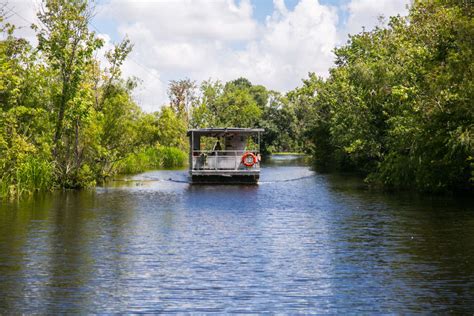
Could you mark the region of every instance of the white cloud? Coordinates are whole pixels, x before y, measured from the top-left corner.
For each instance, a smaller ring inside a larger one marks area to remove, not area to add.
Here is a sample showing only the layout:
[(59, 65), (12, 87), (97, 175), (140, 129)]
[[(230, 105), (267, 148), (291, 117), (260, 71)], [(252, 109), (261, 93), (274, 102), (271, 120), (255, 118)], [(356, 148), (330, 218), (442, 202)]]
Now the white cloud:
[(125, 76), (138, 76), (142, 81), (142, 86), (137, 90), (136, 97), (137, 101), (145, 110), (156, 110), (167, 101), (166, 90), (168, 81), (188, 77), (195, 80), (203, 80), (210, 77), (221, 78), (227, 78), (223, 72), (227, 71), (223, 64), (234, 51), (229, 47), (241, 45), (256, 38), (259, 32), (257, 22), (252, 19), (252, 6), (248, 0), (241, 1), (237, 3), (231, 0), (223, 1), (190, 0), (174, 1), (151, 1), (113, 0), (98, 7), (98, 18), (113, 17), (117, 24), (117, 30), (120, 36), (128, 36), (134, 44), (134, 49), (129, 60), (125, 63), (123, 71)]
[(379, 24), (379, 18), (382, 14), (386, 18), (399, 14), (403, 16), (407, 14), (408, 12), (407, 6), (413, 2), (410, 0), (351, 0), (347, 7), (349, 15), (346, 27), (347, 33), (353, 34), (361, 32), (363, 27), (367, 30), (370, 30)]
[(193, 0), (169, 1), (144, 1), (122, 0), (112, 0), (98, 8), (101, 16), (114, 16), (121, 25), (134, 24), (140, 22), (152, 32), (154, 37), (173, 41), (194, 38), (213, 40), (247, 40), (254, 37), (257, 24), (252, 18), (252, 6), (248, 0), (241, 1), (238, 5), (233, 0), (221, 1)]
[[(100, 29), (114, 30), (121, 37), (128, 36), (134, 44), (134, 50), (123, 66), (123, 76), (135, 76), (141, 79), (142, 83), (135, 93), (135, 100), (147, 111), (157, 110), (168, 101), (166, 91), (169, 81), (188, 77), (199, 82), (210, 78), (226, 81), (242, 76), (248, 78), (255, 84), (263, 84), (269, 88), (284, 92), (297, 87), (310, 71), (326, 77), (329, 69), (333, 64), (333, 48), (347, 40), (347, 34), (360, 32), (363, 25), (368, 31), (378, 24), (378, 17), (382, 14), (387, 17), (391, 15), (407, 13), (406, 6), (411, 0), (351, 0), (346, 4), (338, 7), (320, 4), (318, 0), (301, 0), (292, 8), (286, 7), (284, 0), (274, 0), (272, 14), (260, 22), (254, 18), (251, 0), (175, 0), (171, 1), (145, 0), (111, 0), (97, 5), (97, 14), (94, 25)], [(10, 0), (18, 13), (12, 17), (18, 25), (28, 25), (23, 19), (34, 21), (39, 0)], [(101, 34), (106, 43), (100, 54), (113, 45), (108, 34)], [(34, 38), (34, 34), (26, 28), (19, 31), (30, 40)], [(348, 20), (341, 24), (338, 13), (345, 13)], [(253, 5), (262, 5), (257, 0)]]
[(31, 28), (31, 23), (39, 24), (36, 14), (40, 6), (39, 2), (35, 0), (7, 0), (4, 4), (0, 4), (0, 8), (5, 4), (4, 12), (8, 22), (16, 26), (15, 36), (22, 37), (30, 41), (34, 46), (37, 42), (35, 32)]
[(163, 103), (167, 99), (166, 86), (159, 73), (154, 69), (148, 69), (141, 65), (131, 62), (124, 64), (123, 72), (125, 73), (132, 74), (141, 80), (142, 84), (137, 87), (133, 94), (133, 96), (136, 102), (141, 105), (142, 109), (148, 112), (155, 111), (160, 108)]
[[(255, 84), (263, 84), (269, 88), (284, 91), (295, 88), (310, 70), (325, 76), (333, 60), (332, 48), (337, 44), (337, 28), (338, 17), (335, 8), (322, 5), (316, 0), (302, 0), (290, 11), (282, 1), (275, 1), (273, 14), (267, 17), (266, 21), (259, 23), (252, 16), (252, 6), (248, 0), (237, 2), (232, 0), (220, 1), (192, 1), (188, 0), (165, 2), (121, 0), (120, 2), (112, 1), (99, 7), (99, 18), (112, 15), (118, 24), (117, 29), (121, 36), (128, 35), (135, 45), (133, 53), (124, 70), (124, 75), (138, 75), (143, 81), (142, 91), (138, 100), (143, 108), (156, 110), (161, 105), (167, 102), (166, 89), (168, 81), (187, 77), (199, 81), (211, 78), (226, 81), (242, 76), (248, 78)], [(141, 77), (139, 72), (146, 77)]]
[[(264, 72), (258, 72), (254, 74), (255, 79), (262, 82), (271, 88), (281, 90), (293, 89), (309, 71), (314, 71), (325, 77), (333, 60), (332, 50), (336, 44), (337, 38), (337, 28), (338, 18), (336, 10), (328, 6), (324, 6), (313, 0), (301, 0), (291, 12), (281, 2), (276, 6), (277, 10), (267, 20), (262, 37), (254, 43), (254, 49), (249, 50), (251, 57)], [(268, 77), (265, 72), (271, 72), (273, 77)]]

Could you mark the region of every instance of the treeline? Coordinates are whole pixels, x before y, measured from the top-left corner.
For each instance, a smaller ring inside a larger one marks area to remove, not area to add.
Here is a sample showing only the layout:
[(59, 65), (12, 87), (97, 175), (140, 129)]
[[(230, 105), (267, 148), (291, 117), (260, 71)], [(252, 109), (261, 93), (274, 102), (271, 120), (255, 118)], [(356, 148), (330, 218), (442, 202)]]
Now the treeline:
[(33, 46), (26, 39), (15, 37), (15, 27), (6, 21), (7, 4), (0, 7), (0, 99), (0, 197), (17, 196), (22, 193), (59, 188), (81, 188), (93, 186), (119, 173), (134, 173), (156, 168), (184, 166), (187, 161), (187, 147), (186, 130), (191, 127), (230, 126), (262, 126), (268, 129), (265, 139), (265, 151), (302, 149), (295, 140), (296, 128), (287, 124), (296, 121), (292, 112), (282, 103), (280, 94), (268, 90), (262, 86), (254, 86), (246, 79), (240, 79), (224, 84), (219, 81), (206, 81), (199, 85), (188, 79), (169, 82), (170, 103), (154, 113), (144, 113), (133, 100), (132, 93), (138, 83), (135, 78), (122, 78), (121, 67), (133, 48), (131, 41), (126, 38), (103, 56), (97, 56), (104, 43), (89, 27), (93, 11), (87, 0), (70, 1), (64, 0), (47, 0), (38, 13), (39, 25), (31, 25), (37, 36), (37, 45)]
[(391, 17), (387, 27), (351, 36), (346, 46), (335, 49), (336, 61), (328, 79), (323, 81), (312, 75), (305, 81), (303, 86), (289, 93), (294, 102), (307, 104), (308, 115), (303, 124), (314, 145), (314, 156), (318, 165), (331, 169), (355, 170), (366, 175), (369, 183), (395, 189), (413, 189), (432, 192), (472, 189), (474, 177), (474, 82), (474, 26), (472, 1), (429, 0), (425, 1), (415, 1), (407, 17)]
[(263, 141), (263, 152), (284, 151), (306, 152), (313, 155), (317, 167), (321, 170), (336, 170), (355, 171), (365, 176), (370, 185), (396, 189), (414, 189), (418, 191), (436, 192), (472, 189), (474, 182), (474, 53), (474, 31), (473, 6), (470, 1), (442, 0), (414, 1), (407, 17), (391, 17), (387, 27), (380, 27), (351, 36), (346, 45), (335, 49), (336, 60), (328, 78), (324, 80), (311, 73), (301, 86), (283, 95), (252, 84), (247, 80), (242, 78), (223, 85), (218, 82), (204, 82), (201, 87), (203, 97), (194, 110), (191, 122), (193, 126), (229, 126), (262, 127), (266, 129)]
[(242, 77), (226, 83), (210, 79), (199, 84), (188, 79), (169, 82), (169, 104), (154, 113), (143, 113), (130, 96), (138, 81), (121, 77), (121, 66), (134, 47), (127, 38), (105, 54), (106, 64), (101, 64), (97, 55), (104, 42), (88, 27), (92, 13), (87, 1), (48, 0), (38, 15), (41, 25), (33, 25), (39, 43), (34, 47), (24, 39), (15, 37), (15, 27), (7, 23), (0, 11), (1, 31), (4, 35), (0, 43), (0, 196), (14, 196), (24, 191), (29, 192), (54, 188), (78, 188), (92, 186), (119, 173), (134, 173), (154, 168), (183, 166), (186, 162), (188, 142), (185, 135), (188, 128), (209, 127), (265, 127), (262, 142), (263, 154), (278, 152), (305, 152), (313, 155), (316, 164), (320, 169), (356, 171), (364, 175), (369, 184), (398, 189), (413, 188), (420, 191), (437, 192), (472, 188), (474, 175), (473, 64), (474, 28), (471, 2), (440, 0), (415, 1), (407, 17), (392, 17), (387, 27), (351, 36), (347, 44), (335, 50), (335, 66), (325, 80), (311, 73), (301, 86), (285, 94), (269, 90)]
[(55, 188), (78, 188), (92, 186), (119, 172), (185, 164), (186, 156), (183, 152), (185, 145), (174, 134), (174, 115), (165, 111), (151, 114), (143, 113), (132, 99), (131, 93), (137, 83), (132, 79), (122, 79), (121, 66), (133, 47), (127, 38), (105, 54), (106, 66), (102, 66), (96, 56), (103, 43), (88, 27), (93, 12), (86, 1), (73, 1), (51, 0), (44, 3), (42, 10), (37, 14), (41, 24), (32, 26), (37, 35), (38, 45), (34, 47), (24, 39), (15, 37), (15, 26), (5, 22), (6, 5), (1, 9), (0, 22), (3, 38), (0, 42), (0, 196), (15, 196), (22, 193)]
[(247, 78), (239, 78), (226, 83), (210, 80), (202, 82), (199, 86), (194, 82), (188, 79), (171, 82), (169, 87), (170, 97), (170, 111), (175, 113), (187, 123), (185, 124), (191, 128), (224, 127), (260, 127), (265, 129), (262, 138), (261, 150), (265, 155), (277, 152), (302, 152), (306, 150), (307, 141), (302, 133), (304, 129), (298, 124), (306, 114), (304, 109), (289, 101), (287, 97), (278, 92), (266, 89), (263, 85), (253, 85)]

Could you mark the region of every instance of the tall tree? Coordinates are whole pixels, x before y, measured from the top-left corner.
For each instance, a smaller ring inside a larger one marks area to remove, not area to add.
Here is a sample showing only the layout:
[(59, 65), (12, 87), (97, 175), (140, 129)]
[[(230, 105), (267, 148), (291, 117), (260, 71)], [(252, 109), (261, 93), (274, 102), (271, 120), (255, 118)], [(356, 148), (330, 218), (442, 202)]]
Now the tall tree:
[(32, 26), (37, 30), (38, 48), (46, 58), (48, 64), (56, 74), (60, 85), (55, 97), (55, 110), (57, 114), (54, 137), (54, 152), (57, 153), (63, 133), (63, 129), (65, 113), (71, 102), (75, 98), (88, 67), (93, 62), (93, 52), (103, 45), (103, 41), (95, 36), (94, 32), (89, 31), (88, 25), (93, 12), (87, 0), (47, 0), (37, 15), (42, 24)]
[(183, 119), (188, 123), (189, 119), (189, 115), (193, 104), (196, 98), (196, 93), (197, 87), (196, 82), (191, 80), (188, 77), (187, 79), (179, 80), (175, 81), (175, 80), (170, 81), (168, 88), (168, 94), (170, 99), (171, 107), (177, 115), (179, 117)]
[(472, 6), (465, 2), (438, 0), (434, 1), (415, 1), (407, 17), (391, 17), (388, 27), (352, 35), (347, 45), (335, 49), (336, 67), (330, 71), (330, 77), (324, 82), (317, 82), (295, 93), (300, 100), (306, 94), (313, 104), (314, 114), (311, 126), (316, 158), (322, 162), (332, 161), (338, 168), (349, 168), (368, 175), (367, 180), (393, 188), (414, 188), (425, 191), (440, 191), (471, 187), (473, 182), (474, 129), (473, 92), (474, 64)]
[[(32, 26), (37, 31), (38, 49), (44, 56), (58, 83), (57, 89), (53, 87), (54, 110), (56, 115), (52, 154), (58, 161), (61, 168), (60, 177), (64, 178), (71, 170), (77, 172), (80, 167), (80, 156), (79, 141), (81, 121), (87, 113), (87, 107), (90, 106), (87, 92), (81, 88), (86, 82), (87, 75), (94, 62), (93, 53), (103, 45), (103, 41), (96, 37), (95, 33), (90, 31), (88, 25), (92, 17), (93, 11), (87, 0), (47, 0), (38, 14), (41, 24)], [(64, 136), (64, 124), (67, 112), (69, 113), (67, 119), (73, 133)]]

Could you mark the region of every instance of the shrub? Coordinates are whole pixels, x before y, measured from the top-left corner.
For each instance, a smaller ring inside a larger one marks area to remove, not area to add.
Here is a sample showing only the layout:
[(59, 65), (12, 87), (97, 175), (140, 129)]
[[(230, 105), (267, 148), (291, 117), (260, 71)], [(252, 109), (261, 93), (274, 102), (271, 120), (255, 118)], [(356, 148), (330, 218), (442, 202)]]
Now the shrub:
[(52, 163), (42, 158), (30, 156), (24, 161), (20, 163), (16, 166), (16, 172), (4, 175), (0, 180), (0, 196), (5, 197), (18, 195), (26, 193), (32, 193), (41, 190), (47, 190), (51, 188), (53, 184), (53, 168)]
[(187, 156), (185, 152), (175, 147), (159, 146), (154, 147), (149, 147), (138, 153), (130, 155), (126, 158), (118, 163), (117, 168), (117, 172), (123, 174), (130, 174), (142, 172), (148, 170), (164, 168), (176, 168), (183, 167), (186, 163)]

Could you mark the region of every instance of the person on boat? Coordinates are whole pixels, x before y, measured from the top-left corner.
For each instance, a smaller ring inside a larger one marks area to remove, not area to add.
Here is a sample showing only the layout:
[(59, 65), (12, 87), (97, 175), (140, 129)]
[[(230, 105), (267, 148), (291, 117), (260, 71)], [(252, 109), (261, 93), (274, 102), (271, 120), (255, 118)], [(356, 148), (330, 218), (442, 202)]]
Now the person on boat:
[(222, 148), (218, 139), (217, 142), (216, 142), (212, 151), (212, 152), (209, 154), (213, 156), (216, 155), (217, 152), (222, 150)]
[(221, 145), (219, 141), (218, 139), (214, 147), (214, 151), (221, 151), (222, 149)]

